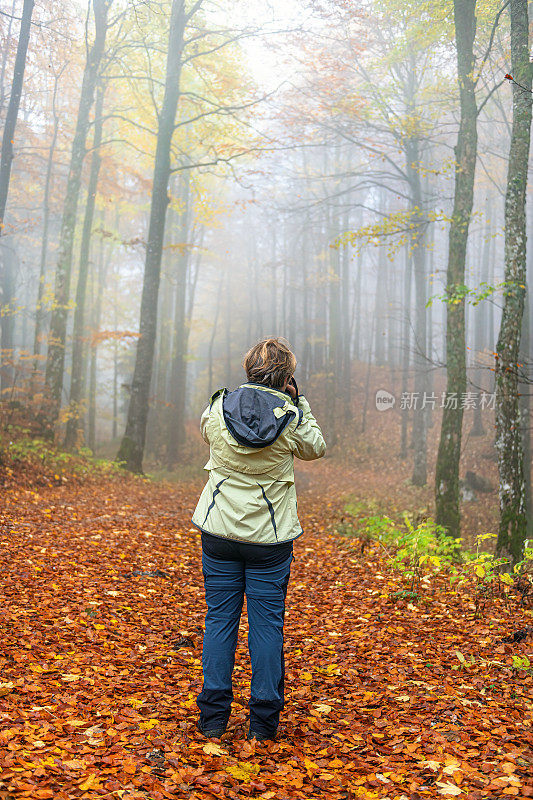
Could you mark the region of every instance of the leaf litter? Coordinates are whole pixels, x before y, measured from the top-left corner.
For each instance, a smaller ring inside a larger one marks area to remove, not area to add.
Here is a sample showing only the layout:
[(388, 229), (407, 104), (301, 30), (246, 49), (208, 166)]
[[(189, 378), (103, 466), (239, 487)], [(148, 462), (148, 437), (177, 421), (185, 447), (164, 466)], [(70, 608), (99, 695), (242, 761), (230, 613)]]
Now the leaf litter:
[(440, 578), (425, 587), (419, 603), (390, 599), (404, 588), (378, 548), (360, 548), (333, 533), (342, 509), (318, 494), (304, 493), (299, 508), (306, 535), (296, 543), (285, 624), (286, 704), (276, 742), (246, 741), (250, 667), (246, 647), (246, 617), (243, 613), (234, 677), (234, 704), (228, 729), (221, 741), (204, 739), (196, 729), (196, 697), (202, 685), (201, 644), (205, 607), (202, 584), (199, 535), (189, 522), (198, 487), (124, 480), (55, 487), (39, 494), (23, 486), (6, 490), (0, 515), (1, 564), (0, 799), (17, 798), (194, 798), (304, 798), (417, 800), (447, 796), (476, 800), (533, 797), (531, 669), (513, 669), (513, 658), (531, 656), (526, 636), (509, 637), (509, 632), (531, 630), (531, 610), (494, 602), (475, 620), (473, 599), (456, 593)]

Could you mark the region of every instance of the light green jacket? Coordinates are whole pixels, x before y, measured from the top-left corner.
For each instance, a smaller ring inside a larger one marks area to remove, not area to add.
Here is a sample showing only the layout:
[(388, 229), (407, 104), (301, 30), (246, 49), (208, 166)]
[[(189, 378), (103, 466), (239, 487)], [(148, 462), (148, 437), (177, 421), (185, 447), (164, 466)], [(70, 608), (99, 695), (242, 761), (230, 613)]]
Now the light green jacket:
[(241, 443), (229, 432), (222, 408), (226, 390), (216, 391), (201, 418), (201, 434), (210, 447), (210, 457), (204, 468), (209, 472), (208, 481), (202, 492), (192, 518), (193, 523), (202, 530), (219, 537), (255, 544), (272, 544), (290, 541), (303, 533), (297, 514), (297, 502), (294, 481), (294, 456), (304, 460), (318, 459), (325, 454), (326, 447), (322, 433), (311, 411), (308, 401), (301, 395), (297, 407), (288, 394), (255, 384), (243, 384), (240, 389), (249, 388), (270, 393), (277, 407), (272, 411), (278, 420), (288, 415), (289, 420), (274, 442), (264, 447), (251, 447)]

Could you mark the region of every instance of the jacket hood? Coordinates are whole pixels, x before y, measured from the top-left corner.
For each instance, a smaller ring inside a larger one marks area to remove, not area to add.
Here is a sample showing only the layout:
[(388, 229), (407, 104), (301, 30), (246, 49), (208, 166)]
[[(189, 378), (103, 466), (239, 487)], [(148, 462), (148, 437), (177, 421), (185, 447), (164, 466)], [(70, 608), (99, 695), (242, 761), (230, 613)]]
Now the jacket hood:
[(302, 413), (292, 404), (288, 395), (251, 385), (244, 385), (233, 391), (226, 394), (223, 398), (222, 406), (224, 422), (230, 433), (236, 441), (245, 446), (256, 448), (263, 448), (273, 443), (297, 414), (301, 420)]

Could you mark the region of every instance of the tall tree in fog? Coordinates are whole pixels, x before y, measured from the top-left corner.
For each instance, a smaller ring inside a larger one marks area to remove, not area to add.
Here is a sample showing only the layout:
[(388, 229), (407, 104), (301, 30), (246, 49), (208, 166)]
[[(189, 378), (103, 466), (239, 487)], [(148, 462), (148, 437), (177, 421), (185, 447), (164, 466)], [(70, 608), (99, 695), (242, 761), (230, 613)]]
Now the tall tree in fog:
[(27, 53), (30, 36), (32, 14), (34, 7), (34, 0), (24, 0), (22, 16), (9, 101), (4, 126), (0, 159), (0, 235), (3, 234), (5, 211), (6, 207), (13, 156), (15, 132), (20, 104)]
[(34, 369), (38, 370), (41, 349), (44, 320), (44, 310), (43, 306), (46, 270), (49, 241), (50, 217), (50, 202), (55, 155), (59, 130), (59, 122), (60, 118), (57, 108), (57, 99), (59, 80), (67, 65), (63, 65), (59, 71), (54, 74), (54, 83), (51, 112), (53, 123), (51, 142), (48, 151), (46, 173), (43, 196), (43, 227), (41, 240), (39, 276), (35, 314), (34, 340), (33, 351), (35, 356)]
[(465, 330), (465, 303), (463, 293), (467, 242), (473, 204), (473, 196), (477, 151), (477, 122), (478, 110), (475, 92), (474, 55), (473, 51), (476, 29), (476, 0), (454, 0), (454, 16), (460, 102), (460, 122), (455, 154), (455, 179), (454, 202), (449, 234), (447, 278), (446, 287), (447, 303), (446, 354), (447, 375), (446, 402), (443, 412), (435, 478), (436, 517), (437, 523), (445, 528), (450, 536), (460, 536), (459, 481), (459, 467), (461, 451), (463, 411), (461, 400), (466, 388)]
[(157, 313), (162, 253), (167, 209), (169, 202), (168, 185), (171, 173), (170, 152), (180, 92), (180, 82), (185, 26), (190, 15), (195, 9), (186, 14), (184, 0), (173, 0), (171, 9), (164, 96), (162, 106), (158, 117), (157, 142), (154, 169), (142, 296), (139, 335), (125, 432), (116, 459), (132, 471), (141, 473), (145, 442), (157, 325)]
[[(417, 402), (414, 408), (413, 437), (414, 461), (411, 482), (422, 487), (427, 481), (427, 412), (422, 403), (428, 384), (427, 332), (428, 254), (426, 231), (428, 224), (427, 197), (422, 185), (425, 154), (440, 122), (428, 101), (429, 95), (437, 96), (436, 66), (439, 58), (445, 58), (438, 45), (443, 23), (417, 2), (388, 0), (373, 3), (364, 35), (360, 33), (360, 10), (340, 2), (331, 4), (339, 15), (340, 27), (328, 37), (326, 68), (331, 62), (331, 51), (336, 55), (336, 74), (328, 76), (327, 69), (321, 69), (315, 79), (310, 114), (329, 135), (333, 132), (365, 155), (357, 169), (336, 160), (335, 167), (348, 184), (373, 187), (376, 222), (372, 227), (372, 236), (380, 242), (376, 285), (392, 287), (393, 262), (386, 259), (385, 246), (395, 226), (409, 238), (407, 277), (414, 276), (415, 295), (412, 349), (415, 370), (414, 389)], [(373, 359), (379, 366), (385, 363), (385, 343), (388, 342), (388, 357), (392, 355), (393, 323), (390, 308), (377, 290), (375, 298)], [(403, 308), (405, 334), (403, 348), (410, 346), (408, 335), (411, 327), (410, 302)], [(317, 95), (330, 113), (321, 116), (315, 112)], [(355, 97), (364, 97), (366, 108), (358, 107)], [(405, 202), (404, 210), (395, 205), (395, 196)], [(371, 229), (366, 219), (360, 232)], [(406, 353), (405, 376), (410, 356)], [(328, 7), (327, 20), (334, 15)], [(395, 221), (397, 213), (401, 219), (399, 226)], [(350, 36), (344, 32), (354, 26)], [(359, 234), (355, 230), (353, 237), (354, 243)], [(334, 184), (335, 195), (341, 193)], [(343, 100), (348, 93), (350, 103)]]
[[(30, 34), (34, 0), (24, 0), (22, 16), (10, 96), (5, 119), (0, 158), (0, 238), (4, 233), (4, 222), (14, 150), (15, 132), (19, 109)], [(14, 280), (12, 261), (12, 255), (4, 246), (0, 252), (0, 310), (11, 302), (13, 294)], [(3, 367), (4, 358), (10, 358), (13, 344), (12, 337), (13, 321), (10, 313), (0, 314), (0, 366)], [(12, 381), (8, 370), (0, 369), (0, 389), (4, 389)]]
[(415, 302), (414, 349), (414, 358), (415, 372), (414, 383), (415, 395), (418, 399), (413, 426), (413, 438), (414, 460), (411, 482), (417, 486), (424, 486), (427, 481), (427, 411), (424, 407), (423, 396), (428, 387), (427, 378), (428, 363), (427, 358), (427, 279), (426, 214), (424, 207), (421, 177), (423, 140), (421, 115), (418, 106), (418, 97), (421, 87), (414, 48), (406, 55), (404, 96), (408, 123), (401, 137), (406, 159), (405, 169), (409, 188), (409, 208), (411, 220), (410, 252), (414, 277)]
[(174, 324), (170, 373), (170, 397), (174, 414), (167, 432), (167, 463), (172, 466), (177, 463), (180, 451), (185, 441), (185, 413), (188, 339), (190, 330), (190, 314), (187, 307), (187, 301), (191, 302), (191, 293), (188, 278), (190, 270), (190, 240), (191, 196), (190, 171), (186, 171), (180, 175), (179, 195), (182, 205), (178, 227), (178, 255), (176, 267), (176, 287), (174, 301)]
[(97, 89), (94, 120), (94, 130), (91, 163), (81, 243), (73, 327), (73, 346), (69, 404), (65, 441), (65, 447), (70, 450), (82, 441), (83, 417), (80, 405), (83, 397), (84, 349), (84, 326), (87, 285), (89, 273), (89, 259), (97, 190), (101, 164), (101, 149), (103, 122), (104, 85), (101, 80)]
[(50, 327), (46, 369), (46, 385), (49, 393), (47, 413), (50, 429), (54, 427), (59, 417), (63, 384), (67, 324), (76, 219), (89, 124), (90, 111), (93, 105), (96, 84), (101, 61), (104, 53), (108, 24), (108, 12), (113, 0), (92, 0), (94, 16), (95, 33), (92, 45), (88, 50), (82, 83), (75, 131), (72, 145), (59, 242), (59, 249), (55, 277), (55, 288)]
[(529, 25), (527, 0), (510, 0), (512, 88), (513, 94), (513, 117), (508, 166), (507, 187), (505, 202), (505, 282), (504, 301), (500, 331), (496, 348), (496, 444), (500, 483), (499, 501), (500, 519), (497, 547), (497, 554), (509, 557), (513, 564), (520, 560), (527, 533), (524, 472), (524, 455), (519, 404), (520, 349), (526, 287), (526, 219), (525, 208), (532, 113), (532, 66), (529, 55)]
[[(158, 318), (158, 302), (162, 256), (167, 210), (170, 198), (168, 184), (172, 174), (199, 168), (212, 169), (227, 163), (249, 151), (246, 133), (238, 115), (263, 99), (252, 97), (247, 101), (242, 97), (253, 87), (240, 72), (239, 50), (230, 46), (243, 37), (257, 34), (257, 29), (252, 28), (221, 30), (219, 25), (206, 25), (202, 0), (190, 3), (172, 1), (164, 96), (161, 108), (156, 111), (156, 150), (142, 296), (139, 335), (125, 431), (116, 459), (132, 471), (141, 471), (146, 437)], [(187, 349), (187, 313), (184, 329), (179, 319), (183, 305), (181, 300), (174, 305), (181, 334), (171, 382), (178, 393), (170, 398), (178, 411), (183, 406)], [(182, 275), (192, 288), (190, 266), (184, 262)], [(181, 90), (182, 65), (184, 69), (185, 91)]]

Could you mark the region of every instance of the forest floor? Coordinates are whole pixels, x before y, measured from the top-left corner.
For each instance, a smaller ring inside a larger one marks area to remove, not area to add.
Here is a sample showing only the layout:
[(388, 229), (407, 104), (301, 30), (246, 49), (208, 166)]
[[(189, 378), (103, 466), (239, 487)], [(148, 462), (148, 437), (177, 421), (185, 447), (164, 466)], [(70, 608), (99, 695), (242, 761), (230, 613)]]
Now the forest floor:
[(299, 512), (306, 533), (296, 544), (286, 615), (286, 704), (277, 742), (253, 743), (245, 739), (250, 670), (243, 617), (235, 673), (235, 700), (229, 728), (222, 740), (206, 740), (197, 732), (195, 698), (201, 687), (201, 643), (205, 608), (201, 580), (199, 535), (189, 522), (199, 489), (195, 482), (179, 486), (123, 477), (65, 481), (43, 487), (13, 483), (3, 491), (0, 515), (0, 600), (2, 604), (0, 667), (0, 799), (11, 798), (215, 798), (384, 798), (410, 800), (443, 796), (471, 798), (533, 797), (532, 670), (513, 666), (513, 658), (531, 655), (531, 639), (509, 645), (501, 641), (531, 624), (531, 611), (497, 599), (488, 601), (476, 620), (471, 596), (451, 590), (444, 578), (423, 581), (419, 599), (393, 601), (390, 594), (404, 586), (378, 548), (339, 535), (334, 528), (343, 514), (344, 481), (328, 459), (301, 467)]

